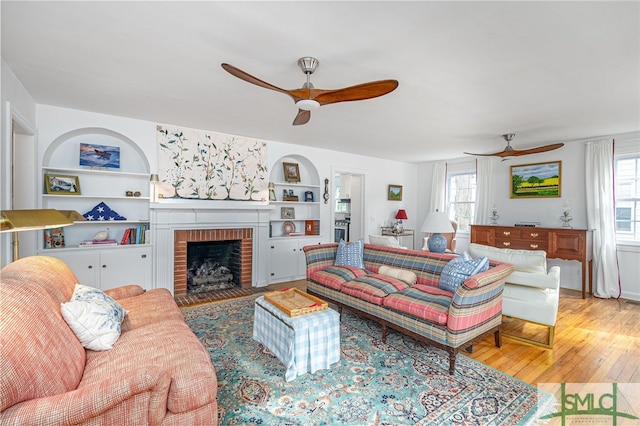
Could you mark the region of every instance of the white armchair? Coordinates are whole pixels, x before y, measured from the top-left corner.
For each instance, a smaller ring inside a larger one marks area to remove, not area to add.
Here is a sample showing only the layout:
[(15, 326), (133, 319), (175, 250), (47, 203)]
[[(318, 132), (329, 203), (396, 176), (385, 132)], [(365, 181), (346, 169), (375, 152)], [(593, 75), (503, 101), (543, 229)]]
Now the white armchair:
[(510, 263), (514, 265), (516, 269), (506, 280), (503, 296), (503, 315), (527, 321), (548, 327), (548, 340), (544, 343), (522, 337), (502, 333), (506, 336), (522, 341), (549, 348), (553, 347), (559, 299), (560, 275), (560, 269), (557, 265), (547, 269), (546, 252), (541, 250), (525, 250), (503, 249), (472, 243), (468, 246), (468, 253), (474, 257), (486, 256), (493, 260)]

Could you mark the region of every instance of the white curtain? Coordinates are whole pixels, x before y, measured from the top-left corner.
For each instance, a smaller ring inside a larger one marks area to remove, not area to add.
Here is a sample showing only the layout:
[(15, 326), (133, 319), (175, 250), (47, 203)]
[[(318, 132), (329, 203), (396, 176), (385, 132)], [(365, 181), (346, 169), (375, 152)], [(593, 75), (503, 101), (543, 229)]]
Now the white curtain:
[(489, 198), (491, 193), (493, 169), (495, 163), (493, 158), (482, 158), (477, 159), (476, 168), (476, 200), (474, 216), (475, 216), (474, 224), (488, 224), (489, 222), (490, 210), (492, 206)]
[(593, 266), (594, 290), (595, 296), (603, 298), (616, 298), (620, 296), (620, 287), (616, 248), (615, 217), (613, 140), (586, 143), (585, 160), (587, 216), (588, 228), (593, 230)]
[(428, 212), (432, 212), (437, 210), (440, 212), (446, 212), (445, 206), (446, 184), (446, 162), (439, 162), (434, 165), (432, 181), (432, 188), (429, 208)]

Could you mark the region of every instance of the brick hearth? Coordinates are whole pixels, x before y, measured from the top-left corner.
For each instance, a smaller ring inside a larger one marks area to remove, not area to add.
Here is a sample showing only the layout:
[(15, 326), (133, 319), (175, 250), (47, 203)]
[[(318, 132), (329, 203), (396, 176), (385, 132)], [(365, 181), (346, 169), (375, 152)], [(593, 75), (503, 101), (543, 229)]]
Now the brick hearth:
[(238, 229), (208, 229), (186, 230), (174, 230), (174, 297), (179, 297), (186, 296), (187, 292), (187, 243), (193, 242), (241, 240), (241, 275), (239, 280), (241, 288), (251, 288), (252, 282), (253, 228), (240, 228)]

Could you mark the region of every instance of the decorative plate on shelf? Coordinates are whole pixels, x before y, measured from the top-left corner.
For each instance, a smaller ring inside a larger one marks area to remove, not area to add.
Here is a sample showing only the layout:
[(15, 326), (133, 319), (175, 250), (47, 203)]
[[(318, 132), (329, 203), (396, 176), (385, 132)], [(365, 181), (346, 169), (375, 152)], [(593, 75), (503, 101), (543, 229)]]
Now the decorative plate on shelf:
[(290, 221), (287, 221), (283, 223), (283, 233), (286, 235), (295, 232), (295, 225), (294, 223)]

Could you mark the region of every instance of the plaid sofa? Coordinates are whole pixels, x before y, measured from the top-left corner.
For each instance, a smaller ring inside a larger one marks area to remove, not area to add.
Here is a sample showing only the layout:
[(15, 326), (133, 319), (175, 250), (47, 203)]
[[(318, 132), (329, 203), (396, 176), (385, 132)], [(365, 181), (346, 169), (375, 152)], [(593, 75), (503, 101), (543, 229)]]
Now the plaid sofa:
[(21, 259), (8, 265), (1, 270), (0, 300), (0, 424), (31, 425), (217, 425), (217, 378), (208, 353), (187, 325), (170, 292), (165, 289), (144, 290), (135, 284), (104, 291), (130, 312), (121, 324), (122, 334), (111, 350), (95, 351), (84, 349), (61, 315), (61, 303), (71, 299), (77, 279), (70, 268), (60, 260), (45, 256), (34, 256)]
[[(307, 269), (307, 292), (378, 321), (382, 326), (384, 342), (389, 327), (448, 351), (450, 360), (449, 373), (454, 374), (456, 356), (460, 348), (469, 348), (473, 342), (493, 333), (496, 345), (501, 347), (500, 328), (502, 320), (502, 296), (505, 280), (515, 269), (511, 264), (491, 261), (489, 269), (468, 278), (452, 293), (438, 288), (441, 273), (445, 265), (457, 255), (451, 254), (440, 254), (424, 251), (409, 250), (365, 244), (363, 256), (364, 269), (334, 265), (338, 243), (304, 246)], [(378, 273), (383, 265), (393, 268), (413, 272), (418, 280), (413, 284)]]

